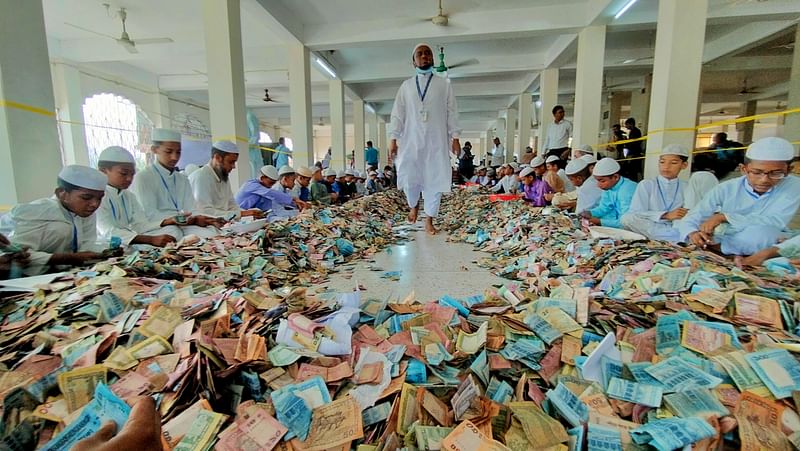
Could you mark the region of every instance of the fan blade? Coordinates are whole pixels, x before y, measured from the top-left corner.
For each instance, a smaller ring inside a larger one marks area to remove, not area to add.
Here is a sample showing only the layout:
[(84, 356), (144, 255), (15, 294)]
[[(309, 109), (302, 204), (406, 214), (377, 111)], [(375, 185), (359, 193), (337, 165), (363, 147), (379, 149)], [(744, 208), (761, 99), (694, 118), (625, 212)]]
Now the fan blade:
[(173, 43), (174, 41), (170, 38), (165, 37), (163, 38), (157, 38), (137, 39), (134, 41), (136, 45), (141, 45), (162, 44)]
[(478, 60), (474, 58), (467, 60), (450, 65), (447, 66), (449, 71), (449, 69), (451, 69), (479, 64), (479, 60)]
[(137, 54), (138, 52), (133, 41), (120, 39), (117, 39), (117, 42), (125, 48), (129, 53), (133, 54)]
[(117, 37), (106, 34), (99, 32), (86, 28), (73, 24), (64, 22), (64, 25), (66, 25), (77, 29), (97, 35), (104, 37), (110, 38), (115, 40), (119, 39)]

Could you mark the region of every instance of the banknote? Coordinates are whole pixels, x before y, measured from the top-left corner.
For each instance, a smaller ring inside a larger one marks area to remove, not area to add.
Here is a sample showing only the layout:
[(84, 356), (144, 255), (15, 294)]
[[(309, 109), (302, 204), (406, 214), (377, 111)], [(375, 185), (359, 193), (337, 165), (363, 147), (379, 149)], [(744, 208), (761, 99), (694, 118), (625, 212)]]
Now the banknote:
[(562, 424), (548, 415), (533, 402), (512, 402), (507, 404), (514, 416), (520, 423), (528, 442), (537, 449), (555, 446), (568, 440), (568, 436), (566, 430)]
[(125, 371), (134, 367), (139, 363), (138, 359), (134, 358), (124, 346), (117, 346), (103, 362), (103, 366), (112, 369), (120, 371)]
[(680, 357), (672, 357), (646, 368), (645, 371), (659, 381), (664, 387), (664, 392), (674, 392), (697, 388), (712, 388), (721, 383), (723, 381), (716, 377), (696, 368), (688, 363)]
[(496, 402), (503, 404), (510, 400), (514, 392), (513, 388), (506, 382), (493, 377), (492, 378), (486, 390), (486, 396)]
[(719, 348), (730, 344), (731, 340), (730, 336), (724, 333), (692, 321), (684, 321), (682, 326), (681, 345), (686, 348), (704, 355), (706, 355)]
[(699, 418), (668, 418), (649, 422), (630, 432), (633, 442), (640, 445), (647, 444), (654, 447), (660, 451), (666, 451), (679, 449), (703, 439), (715, 436), (718, 432), (706, 421)]
[(161, 335), (154, 335), (138, 343), (129, 349), (131, 355), (135, 358), (142, 359), (172, 352), (173, 350), (171, 345)]
[(446, 404), (425, 388), (419, 387), (416, 394), (417, 400), (416, 399), (417, 404), (420, 409), (420, 413), (429, 415), (435, 420), (438, 425), (449, 427), (452, 426), (453, 420), (448, 408)]
[(336, 448), (345, 445), (349, 445), (353, 441), (363, 437), (363, 429), (361, 409), (357, 401), (349, 395), (314, 409), (313, 416), (308, 437), (302, 444), (302, 448), (308, 451), (323, 451)]
[(758, 376), (753, 370), (748, 362), (745, 358), (745, 351), (733, 351), (727, 353), (715, 355), (709, 358), (713, 361), (723, 367), (734, 383), (741, 392), (750, 391), (760, 396), (764, 397), (769, 396), (770, 392)]
[(479, 351), (482, 346), (486, 343), (488, 327), (488, 322), (484, 322), (475, 333), (469, 334), (465, 333), (463, 330), (459, 330), (459, 332), (456, 343), (456, 349), (461, 352), (470, 355), (474, 354)]
[(534, 311), (539, 312), (546, 308), (551, 307), (559, 308), (572, 317), (575, 318), (577, 313), (577, 303), (575, 299), (567, 298), (541, 297), (534, 302)]
[(741, 442), (741, 449), (747, 451), (765, 450), (776, 451), (789, 451), (792, 447), (786, 436), (781, 430), (781, 420), (784, 407), (778, 403), (749, 392), (744, 392), (736, 406), (733, 413), (738, 423), (738, 429)]
[(481, 389), (479, 385), (475, 380), (474, 376), (468, 375), (459, 386), (450, 400), (454, 413), (455, 419), (460, 420), (471, 404), (474, 399), (481, 395)]
[[(536, 335), (543, 341), (548, 344), (552, 344), (556, 340), (562, 336), (561, 332), (555, 328), (539, 314), (534, 314), (525, 318), (525, 322)], [(511, 359), (511, 357), (506, 356), (506, 357)]]
[(547, 321), (550, 325), (563, 334), (573, 334), (579, 338), (584, 329), (576, 322), (574, 318), (559, 308), (553, 307), (549, 307), (542, 309), (538, 314)]
[(103, 383), (97, 383), (94, 392), (94, 398), (82, 410), (78, 418), (73, 421), (63, 430), (46, 444), (42, 451), (57, 451), (71, 449), (75, 443), (94, 434), (108, 421), (114, 421), (118, 431), (123, 427), (130, 413), (130, 408), (124, 401), (120, 399)]
[(609, 397), (647, 406), (656, 408), (661, 406), (663, 392), (662, 387), (633, 382), (616, 377), (612, 377), (609, 382), (607, 393)]
[(416, 419), (418, 407), (416, 400), (416, 387), (410, 384), (403, 384), (400, 395), (399, 402), (399, 412), (397, 420), (397, 430), (399, 434), (404, 435), (408, 433), (409, 429)]
[(387, 401), (367, 409), (362, 412), (362, 421), (364, 426), (366, 427), (379, 422), (387, 419), (391, 411), (392, 406), (391, 402)]
[(164, 338), (168, 338), (173, 335), (175, 328), (183, 322), (179, 309), (165, 306), (161, 306), (139, 327), (139, 331), (143, 334), (149, 337), (156, 335), (160, 336)]
[[(488, 384), (490, 378), (489, 373), (490, 368), (488, 363), (486, 350), (484, 349), (474, 360), (470, 366), (470, 370), (481, 379), (484, 384)], [(503, 358), (498, 355), (493, 355), (496, 357)]]
[(745, 354), (745, 359), (750, 365), (753, 370), (774, 396), (779, 399), (791, 397), (792, 391), (800, 389), (800, 364), (794, 356), (784, 349), (770, 349), (768, 350)]
[(621, 431), (615, 428), (589, 423), (587, 427), (587, 451), (614, 450), (622, 450), (623, 446), (621, 434)]
[(285, 427), (263, 409), (257, 408), (250, 410), (241, 418), (237, 417), (235, 422), (218, 435), (218, 440), (214, 446), (215, 451), (268, 451), (273, 449), (287, 431)]
[(589, 409), (586, 405), (560, 381), (555, 389), (550, 390), (546, 393), (546, 397), (564, 419), (574, 427), (576, 427), (584, 423), (588, 420)]
[(643, 383), (650, 385), (659, 386), (664, 388), (663, 384), (656, 379), (645, 370), (652, 365), (648, 362), (633, 362), (631, 363), (627, 363), (625, 366), (627, 370), (633, 377), (636, 382)]
[(94, 298), (98, 303), (100, 307), (101, 316), (97, 318), (99, 322), (109, 322), (123, 312), (127, 306), (125, 302), (113, 293), (111, 291), (107, 291), (102, 294)]
[(452, 427), (426, 426), (418, 425), (413, 426), (416, 441), (417, 449), (424, 450), (429, 450), (433, 451), (442, 449), (442, 440), (450, 434), (455, 429)]
[(621, 378), (623, 374), (623, 366), (622, 362), (604, 355), (601, 358), (600, 362), (601, 366), (602, 384), (603, 387), (607, 387), (613, 377)]
[(734, 296), (734, 301), (735, 311), (734, 318), (751, 324), (771, 326), (777, 328), (782, 328), (782, 322), (779, 304), (773, 299), (737, 292)]
[(208, 450), (216, 439), (217, 434), (227, 417), (225, 415), (208, 410), (200, 410), (197, 416), (182, 439), (179, 441), (173, 451), (201, 451)]
[(674, 314), (661, 316), (657, 319), (656, 328), (656, 351), (661, 354), (667, 352), (680, 345), (681, 337), (681, 333), (680, 326), (683, 321), (697, 319), (692, 313), (684, 310)]
[(446, 437), (442, 441), (442, 449), (453, 451), (472, 451), (476, 450), (487, 451), (511, 451), (509, 448), (484, 434), (469, 420), (466, 420), (461, 423)]
[(202, 410), (212, 410), (208, 401), (204, 399), (200, 399), (164, 424), (162, 428), (162, 435), (167, 444), (173, 449), (188, 431)]
[(61, 373), (57, 376), (59, 389), (64, 396), (67, 403), (68, 410), (72, 412), (88, 403), (92, 398), (98, 385), (106, 383), (107, 369), (101, 365), (94, 365), (88, 367), (80, 368)]
[(710, 390), (706, 389), (692, 389), (670, 394), (664, 396), (665, 405), (676, 415), (683, 418), (694, 417), (705, 418), (713, 416), (716, 417), (722, 417), (730, 414), (729, 410), (724, 406)]
[(270, 394), (278, 416), (278, 420), (288, 428), (287, 440), (297, 436), (302, 440), (306, 439), (311, 422), (311, 412), (315, 408), (331, 402), (330, 394), (324, 381), (321, 377), (315, 376), (307, 380), (284, 386)]

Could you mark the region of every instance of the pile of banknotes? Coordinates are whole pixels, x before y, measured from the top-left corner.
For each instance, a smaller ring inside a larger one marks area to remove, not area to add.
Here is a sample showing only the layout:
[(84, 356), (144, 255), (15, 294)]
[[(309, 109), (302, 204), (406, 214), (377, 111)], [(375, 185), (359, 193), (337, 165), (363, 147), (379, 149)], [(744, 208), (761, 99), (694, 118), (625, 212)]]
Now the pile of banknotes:
[(439, 224), (451, 240), (473, 243), (482, 265), (509, 280), (468, 298), (419, 299), (413, 295), (376, 299), (367, 292), (330, 293), (319, 287), (329, 273), (407, 237), (399, 224), (406, 212), (402, 195), (386, 192), (348, 205), (314, 211), (247, 235), (184, 243), (161, 251), (140, 251), (55, 280), (32, 293), (6, 298), (0, 330), (0, 397), (3, 403), (0, 449), (68, 449), (110, 420), (123, 427), (131, 411), (127, 403), (139, 396), (153, 396), (160, 412), (164, 450), (430, 450), (637, 449), (726, 448), (789, 450), (800, 445), (800, 361), (800, 337), (796, 335), (800, 282), (788, 276), (742, 270), (723, 258), (696, 249), (655, 242), (625, 242), (593, 237), (571, 216), (514, 202), (493, 203), (479, 193), (462, 191), (444, 198)]

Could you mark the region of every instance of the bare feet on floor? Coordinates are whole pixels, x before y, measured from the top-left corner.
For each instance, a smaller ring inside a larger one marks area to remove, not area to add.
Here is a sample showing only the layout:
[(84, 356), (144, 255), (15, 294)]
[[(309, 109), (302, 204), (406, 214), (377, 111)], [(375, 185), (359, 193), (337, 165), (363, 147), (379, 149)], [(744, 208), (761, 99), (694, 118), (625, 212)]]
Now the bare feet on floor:
[(413, 224), (416, 223), (418, 216), (418, 207), (413, 207), (409, 213), (408, 217), (408, 221)]
[(434, 226), (433, 222), (433, 218), (429, 217), (426, 218), (425, 226), (426, 232), (430, 235), (435, 235), (437, 232), (437, 230)]

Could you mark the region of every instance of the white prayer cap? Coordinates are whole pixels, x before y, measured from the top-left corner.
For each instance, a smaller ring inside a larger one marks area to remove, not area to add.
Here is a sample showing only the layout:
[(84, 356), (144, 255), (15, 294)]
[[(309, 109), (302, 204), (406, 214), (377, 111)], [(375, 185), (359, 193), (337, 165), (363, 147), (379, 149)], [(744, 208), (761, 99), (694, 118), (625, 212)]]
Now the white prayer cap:
[(593, 150), (592, 146), (588, 145), (589, 144), (585, 144), (580, 146), (576, 149), (579, 152), (586, 154), (594, 154), (594, 150)]
[(301, 167), (296, 171), (298, 175), (309, 178), (313, 176), (313, 173), (310, 168), (306, 167)]
[(607, 157), (600, 160), (596, 165), (593, 172), (593, 176), (610, 176), (615, 174), (619, 172), (621, 168), (618, 162), (612, 158)]
[(535, 168), (545, 164), (545, 160), (540, 156), (537, 155), (537, 156), (533, 158), (530, 164), (531, 168)]
[(428, 44), (423, 42), (416, 45), (412, 51), (412, 61), (417, 51), (420, 47), (428, 47), (433, 53), (433, 47)]
[(225, 140), (220, 140), (222, 141), (217, 141), (213, 143), (212, 147), (223, 152), (235, 154), (239, 154), (239, 150), (237, 145), (231, 141)]
[(82, 188), (98, 191), (104, 191), (108, 181), (107, 176), (98, 170), (86, 166), (78, 165), (68, 165), (63, 168), (58, 175), (59, 179), (72, 185)]
[(572, 160), (568, 163), (565, 169), (566, 175), (574, 175), (584, 170), (588, 165), (586, 161), (581, 158), (577, 158), (579, 159)]
[(369, 171), (369, 176), (376, 176), (379, 174), (375, 171)]
[(323, 173), (323, 176), (326, 177), (332, 176), (336, 176), (337, 174), (335, 170), (331, 168), (327, 168)]
[(349, 169), (349, 168), (345, 170), (345, 175), (347, 175), (351, 176), (355, 175), (355, 171), (353, 169)]
[(272, 165), (266, 165), (261, 167), (260, 171), (263, 176), (265, 176), (270, 179), (273, 180), (277, 181), (279, 179), (279, 175), (277, 169)]
[(346, 176), (346, 172), (343, 170), (339, 170), (336, 175), (338, 179)]
[(673, 144), (668, 145), (662, 149), (661, 155), (673, 155), (680, 156), (688, 158), (689, 157), (689, 153), (688, 149), (684, 146), (679, 144)]
[(515, 172), (519, 170), (519, 165), (517, 163), (513, 162), (512, 161), (509, 165)]
[(520, 172), (519, 176), (521, 177), (525, 177), (533, 173), (534, 171), (535, 170), (531, 167), (526, 167)]
[(189, 163), (191, 164), (187, 164), (183, 171), (184, 173), (187, 177), (199, 169), (199, 166), (193, 163)]
[(180, 132), (174, 130), (161, 128), (154, 128), (152, 135), (152, 141), (157, 142), (181, 142), (181, 136)]
[(111, 146), (104, 149), (100, 154), (98, 158), (98, 162), (102, 162), (125, 163), (135, 164), (135, 160), (132, 154), (126, 149), (122, 147), (118, 146)]
[(295, 169), (288, 165), (284, 165), (278, 170), (278, 175), (281, 176), (295, 174)]
[(747, 149), (745, 157), (751, 160), (764, 161), (791, 161), (794, 157), (794, 149), (792, 144), (788, 141), (782, 138), (776, 137), (765, 137), (753, 142)]
[(547, 164), (560, 161), (559, 157), (555, 155), (551, 155), (550, 157), (549, 155), (545, 161)]
[(482, 166), (479, 167), (475, 170), (477, 171), (481, 171), (486, 170), (486, 167)]
[(593, 156), (595, 155), (585, 155), (583, 157), (582, 155), (579, 159), (584, 161), (588, 164), (587, 165), (595, 164), (597, 163), (597, 159)]

